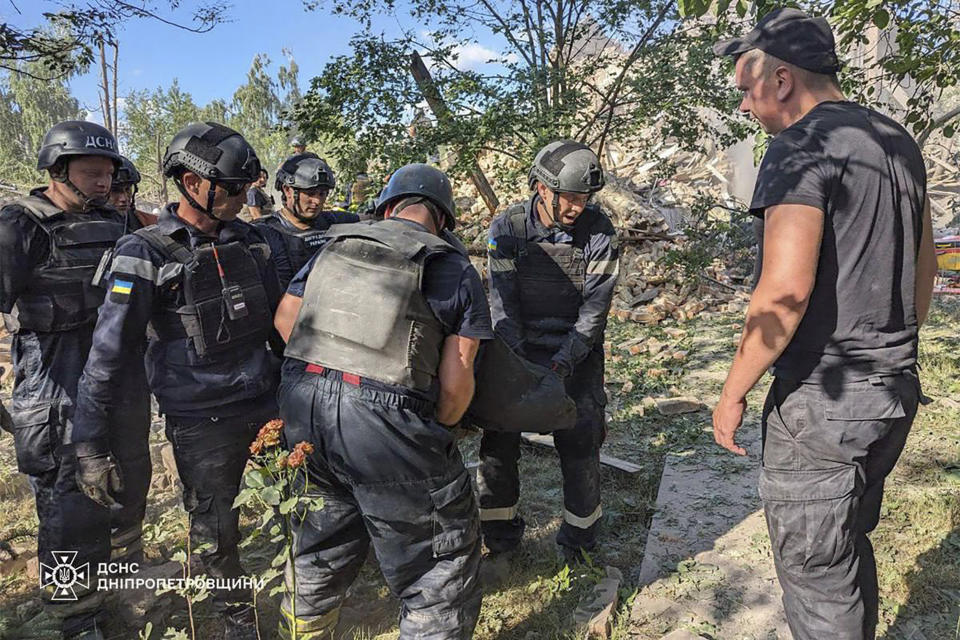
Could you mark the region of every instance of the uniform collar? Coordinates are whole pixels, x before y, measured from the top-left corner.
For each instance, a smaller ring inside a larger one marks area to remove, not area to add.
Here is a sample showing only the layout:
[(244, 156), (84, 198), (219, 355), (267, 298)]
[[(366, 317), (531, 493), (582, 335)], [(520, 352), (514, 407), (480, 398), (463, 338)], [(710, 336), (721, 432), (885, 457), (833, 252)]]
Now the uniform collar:
[[(168, 203), (161, 212), (157, 224), (158, 228), (162, 233), (182, 242), (188, 242), (192, 245), (191, 238), (197, 238), (208, 239), (212, 237), (204, 234), (198, 229), (181, 219), (176, 213), (179, 203)], [(216, 238), (221, 244), (233, 241), (244, 241), (249, 233), (250, 225), (238, 220), (232, 221), (222, 221), (219, 226)]]

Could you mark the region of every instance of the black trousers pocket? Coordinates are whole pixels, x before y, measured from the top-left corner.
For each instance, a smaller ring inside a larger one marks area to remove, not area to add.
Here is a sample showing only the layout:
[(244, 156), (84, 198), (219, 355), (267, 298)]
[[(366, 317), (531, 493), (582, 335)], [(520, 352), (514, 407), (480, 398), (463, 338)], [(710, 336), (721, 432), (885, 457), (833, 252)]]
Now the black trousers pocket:
[(779, 470), (763, 467), (759, 488), (765, 511), (775, 559), (782, 568), (793, 573), (813, 573), (825, 571), (843, 561), (852, 553), (856, 532), (856, 515), (859, 502), (856, 465), (846, 465), (822, 470)]
[(454, 554), (470, 547), (476, 542), (479, 532), (479, 515), (468, 474), (464, 471), (451, 482), (429, 493), (434, 505), (434, 533), (432, 543), (434, 558)]
[(56, 457), (60, 433), (58, 427), (58, 418), (52, 404), (46, 404), (13, 412), (12, 416), (17, 463), (19, 471), (36, 477), (57, 467)]

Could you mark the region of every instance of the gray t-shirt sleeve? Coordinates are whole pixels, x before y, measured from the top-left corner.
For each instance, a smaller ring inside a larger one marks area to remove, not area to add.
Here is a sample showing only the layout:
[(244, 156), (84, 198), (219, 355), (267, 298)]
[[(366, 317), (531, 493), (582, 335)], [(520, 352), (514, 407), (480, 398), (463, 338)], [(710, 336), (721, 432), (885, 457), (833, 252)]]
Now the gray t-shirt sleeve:
[(789, 130), (776, 137), (771, 143), (762, 161), (750, 207), (750, 213), (762, 217), (766, 208), (778, 205), (795, 204), (811, 206), (826, 212), (828, 195), (830, 191), (828, 181), (824, 173), (825, 167), (831, 166), (821, 153), (807, 145), (801, 146), (794, 139), (793, 131)]

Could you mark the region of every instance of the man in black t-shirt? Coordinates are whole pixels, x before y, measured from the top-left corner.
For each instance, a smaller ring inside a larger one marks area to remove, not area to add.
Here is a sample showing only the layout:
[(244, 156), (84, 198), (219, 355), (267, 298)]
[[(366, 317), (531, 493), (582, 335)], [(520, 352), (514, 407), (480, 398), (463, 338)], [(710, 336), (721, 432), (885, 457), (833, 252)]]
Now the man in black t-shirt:
[(767, 15), (749, 35), (716, 45), (717, 54), (736, 56), (736, 82), (744, 97), (739, 109), (754, 116), (773, 139), (761, 165), (750, 211), (764, 220), (762, 271), (748, 309), (744, 333), (713, 416), (716, 442), (740, 455), (746, 452), (733, 441), (746, 407), (745, 396), (771, 366), (775, 378), (763, 410), (763, 465), (760, 488), (788, 622), (795, 640), (873, 639), (878, 615), (878, 593), (875, 560), (868, 534), (878, 523), (884, 480), (898, 460), (922, 396), (916, 371), (918, 330), (929, 309), (935, 266), (924, 166), (918, 145), (900, 125), (878, 112), (845, 100), (835, 76), (839, 67), (828, 22), (793, 9), (779, 9)]

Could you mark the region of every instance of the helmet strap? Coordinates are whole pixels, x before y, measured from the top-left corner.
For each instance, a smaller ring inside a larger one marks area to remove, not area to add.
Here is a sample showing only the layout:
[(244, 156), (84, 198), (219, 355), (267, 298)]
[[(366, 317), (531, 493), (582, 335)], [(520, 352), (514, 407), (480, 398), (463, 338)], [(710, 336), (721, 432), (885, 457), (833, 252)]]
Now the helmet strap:
[(194, 209), (203, 213), (217, 222), (222, 222), (212, 213), (216, 190), (216, 185), (213, 181), (209, 181), (210, 185), (207, 195), (207, 206), (205, 207), (199, 204), (187, 191), (182, 182), (182, 175), (174, 177), (174, 181), (181, 194)]
[(69, 179), (67, 162), (59, 159), (49, 170), (49, 174), (54, 181), (59, 182), (67, 186), (75, 196), (79, 199), (81, 212), (86, 212), (91, 209), (105, 206), (107, 198), (92, 198), (85, 193)]
[(312, 223), (314, 219), (303, 216), (300, 211), (299, 201), (301, 190), (295, 187), (292, 187), (293, 193), (293, 204), (289, 208), (296, 219), (308, 224)]
[(559, 213), (559, 194), (557, 191), (553, 191), (552, 206), (552, 210), (551, 217), (556, 227), (564, 231), (570, 232), (574, 226), (562, 222)]

